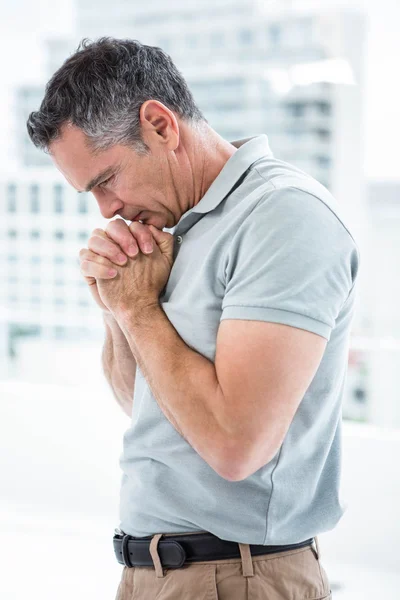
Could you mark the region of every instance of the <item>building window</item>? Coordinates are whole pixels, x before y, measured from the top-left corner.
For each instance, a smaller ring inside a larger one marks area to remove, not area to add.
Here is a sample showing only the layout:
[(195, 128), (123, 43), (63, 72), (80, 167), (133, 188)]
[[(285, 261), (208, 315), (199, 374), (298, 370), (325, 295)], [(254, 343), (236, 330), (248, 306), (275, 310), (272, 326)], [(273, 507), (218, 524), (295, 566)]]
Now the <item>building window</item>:
[(84, 194), (79, 194), (78, 201), (78, 212), (81, 213), (87, 213), (88, 211), (87, 201), (87, 197), (86, 193), (82, 193)]
[(41, 256), (37, 255), (32, 255), (30, 259), (30, 262), (33, 264), (37, 264), (41, 263)]
[(57, 305), (65, 305), (65, 300), (66, 299), (57, 297), (55, 298), (54, 299), (54, 304)]
[(239, 31), (239, 40), (241, 44), (246, 45), (250, 45), (253, 41), (253, 32), (248, 29), (244, 29)]
[(14, 283), (18, 283), (18, 277), (14, 276), (9, 276), (8, 279), (8, 283), (12, 284)]
[(40, 238), (40, 231), (38, 230), (31, 230), (30, 233), (30, 237), (36, 239)]
[(331, 158), (328, 156), (322, 155), (318, 155), (314, 157), (316, 158), (315, 159), (320, 167), (330, 167), (331, 165)]
[(315, 104), (319, 112), (325, 115), (330, 115), (331, 113), (331, 104), (327, 102), (319, 101), (318, 100)]
[(329, 140), (331, 137), (331, 131), (327, 129), (316, 129), (315, 131), (317, 135), (320, 140)]
[(37, 277), (32, 277), (31, 280), (31, 284), (36, 285), (40, 284), (41, 282), (41, 278), (36, 276)]
[(275, 46), (279, 45), (281, 38), (282, 31), (280, 25), (276, 24), (271, 24), (269, 28), (269, 38), (272, 45)]
[(36, 296), (32, 296), (31, 299), (31, 303), (34, 304), (40, 304), (41, 300), (40, 297)]
[(64, 285), (64, 280), (62, 279), (56, 279), (55, 278), (54, 283), (56, 286), (60, 286)]
[(33, 213), (39, 213), (40, 209), (39, 200), (39, 186), (36, 184), (32, 184), (29, 189), (30, 189), (30, 212)]
[(16, 211), (16, 185), (14, 184), (8, 184), (7, 189), (7, 194), (8, 212), (15, 213)]
[(64, 239), (64, 232), (62, 230), (58, 230), (54, 232), (54, 236), (55, 238), (60, 240)]
[(306, 109), (306, 103), (302, 102), (293, 102), (287, 104), (287, 108), (291, 115), (295, 117), (300, 117), (304, 116)]
[(54, 329), (54, 337), (57, 339), (64, 339), (66, 336), (66, 332), (65, 328), (60, 326), (56, 326)]
[(53, 186), (54, 196), (54, 209), (55, 213), (63, 213), (63, 187), (61, 184), (57, 184)]
[(15, 295), (12, 295), (8, 296), (8, 301), (13, 304), (14, 304), (18, 302), (18, 297)]
[(14, 254), (9, 254), (8, 257), (8, 261), (11, 262), (17, 262), (18, 260), (18, 256)]
[(17, 238), (17, 230), (13, 229), (9, 229), (11, 230), (8, 230), (8, 236), (9, 238), (13, 238), (13, 239)]
[(86, 241), (88, 238), (88, 233), (85, 231), (81, 231), (79, 232), (78, 233), (78, 239)]
[(58, 255), (54, 256), (54, 262), (57, 264), (61, 264), (65, 262), (65, 260), (64, 256), (63, 256)]
[(79, 306), (81, 306), (88, 307), (89, 305), (89, 304), (88, 300), (84, 299), (80, 299), (79, 302)]

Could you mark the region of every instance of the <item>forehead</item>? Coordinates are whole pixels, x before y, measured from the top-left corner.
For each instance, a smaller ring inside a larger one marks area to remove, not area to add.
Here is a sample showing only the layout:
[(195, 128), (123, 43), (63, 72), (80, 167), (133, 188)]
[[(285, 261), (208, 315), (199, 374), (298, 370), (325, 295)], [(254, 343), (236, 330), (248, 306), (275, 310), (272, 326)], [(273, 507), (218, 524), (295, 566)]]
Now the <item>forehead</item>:
[(62, 128), (60, 137), (52, 142), (49, 149), (51, 158), (56, 166), (70, 184), (78, 190), (84, 190), (90, 180), (98, 174), (104, 169), (119, 161), (122, 157), (123, 147), (116, 145), (96, 155), (94, 155), (92, 150), (87, 146), (87, 139), (82, 130), (75, 126), (71, 125), (67, 125)]

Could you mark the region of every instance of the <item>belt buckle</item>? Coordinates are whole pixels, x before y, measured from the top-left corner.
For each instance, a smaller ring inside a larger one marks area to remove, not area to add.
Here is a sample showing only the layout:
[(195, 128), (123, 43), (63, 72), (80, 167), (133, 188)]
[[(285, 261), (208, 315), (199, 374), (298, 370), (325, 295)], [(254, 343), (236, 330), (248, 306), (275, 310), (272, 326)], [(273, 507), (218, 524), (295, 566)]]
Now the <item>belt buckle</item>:
[(128, 542), (131, 536), (130, 535), (125, 533), (122, 539), (121, 549), (122, 551), (122, 556), (123, 564), (127, 567), (132, 568), (133, 566), (130, 560), (128, 546)]

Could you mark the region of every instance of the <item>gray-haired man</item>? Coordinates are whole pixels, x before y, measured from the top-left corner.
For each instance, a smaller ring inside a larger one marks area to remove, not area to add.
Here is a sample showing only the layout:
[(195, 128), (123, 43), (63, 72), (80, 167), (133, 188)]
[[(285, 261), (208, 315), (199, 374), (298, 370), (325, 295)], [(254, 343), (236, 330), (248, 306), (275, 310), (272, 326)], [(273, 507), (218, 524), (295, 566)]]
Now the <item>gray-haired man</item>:
[(34, 144), (49, 152), (56, 166), (78, 192), (92, 191), (104, 218), (124, 217), (111, 221), (105, 230), (95, 229), (86, 248), (80, 251), (81, 271), (104, 315), (106, 334), (103, 361), (106, 377), (131, 422), (123, 441), (120, 523), (113, 536), (115, 555), (124, 567), (117, 598), (209, 600), (331, 598), (330, 584), (320, 561), (317, 534), (333, 529), (345, 511), (339, 499), (341, 447), (341, 406), (360, 255), (340, 206), (321, 184), (295, 167), (274, 158), (264, 134), (229, 143), (208, 125), (178, 69), (163, 50), (134, 41), (103, 38), (91, 43), (84, 41), (51, 78), (40, 110), (29, 115), (28, 130)]

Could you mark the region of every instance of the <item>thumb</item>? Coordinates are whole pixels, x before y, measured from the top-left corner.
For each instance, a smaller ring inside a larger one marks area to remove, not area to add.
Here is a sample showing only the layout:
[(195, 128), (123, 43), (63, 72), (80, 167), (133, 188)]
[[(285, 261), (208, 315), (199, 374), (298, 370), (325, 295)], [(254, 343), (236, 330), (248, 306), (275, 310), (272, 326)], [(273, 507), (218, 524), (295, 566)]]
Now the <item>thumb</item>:
[(174, 240), (174, 236), (171, 234), (158, 229), (152, 225), (148, 225), (154, 238), (162, 253), (162, 254), (166, 255), (171, 262), (173, 261)]

